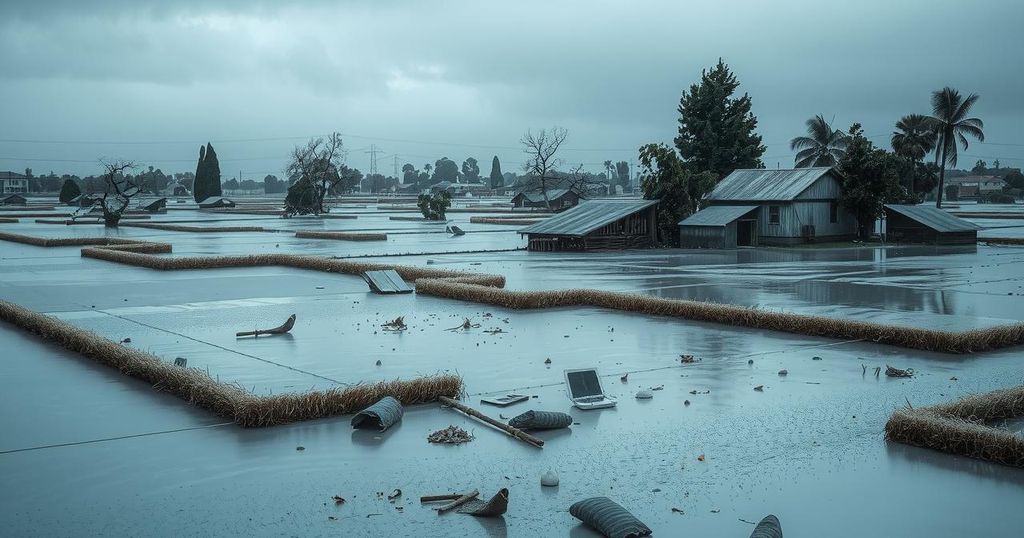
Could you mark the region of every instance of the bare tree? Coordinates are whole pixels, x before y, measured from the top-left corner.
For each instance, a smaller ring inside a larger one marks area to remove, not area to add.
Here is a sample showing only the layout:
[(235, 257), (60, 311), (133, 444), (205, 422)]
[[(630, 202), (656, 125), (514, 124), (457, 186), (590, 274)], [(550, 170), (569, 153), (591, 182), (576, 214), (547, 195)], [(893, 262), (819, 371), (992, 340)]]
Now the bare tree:
[(133, 161), (118, 159), (109, 161), (101, 159), (100, 163), (104, 166), (105, 172), (101, 177), (103, 184), (103, 194), (99, 201), (103, 214), (105, 227), (116, 227), (124, 212), (128, 208), (131, 198), (140, 193), (141, 189), (134, 180), (127, 177), (126, 172), (137, 168), (137, 164)]
[(561, 160), (556, 155), (560, 147), (565, 140), (568, 133), (566, 129), (553, 126), (550, 130), (542, 129), (536, 134), (529, 130), (523, 136), (520, 141), (527, 156), (527, 160), (523, 165), (523, 169), (529, 178), (528, 184), (540, 190), (543, 196), (547, 209), (551, 209), (550, 201), (548, 195), (548, 187), (554, 178), (552, 174), (561, 164)]
[[(326, 212), (324, 200), (328, 193), (334, 191), (342, 182), (343, 176), (340, 172), (346, 154), (340, 133), (334, 132), (328, 136), (311, 139), (305, 146), (295, 146), (285, 171), (291, 177), (299, 177), (298, 181), (294, 187), (304, 188), (310, 191), (308, 196), (298, 196), (290, 202), (286, 199), (288, 213), (305, 213), (320, 214)], [(300, 203), (294, 203), (297, 198), (302, 199)]]

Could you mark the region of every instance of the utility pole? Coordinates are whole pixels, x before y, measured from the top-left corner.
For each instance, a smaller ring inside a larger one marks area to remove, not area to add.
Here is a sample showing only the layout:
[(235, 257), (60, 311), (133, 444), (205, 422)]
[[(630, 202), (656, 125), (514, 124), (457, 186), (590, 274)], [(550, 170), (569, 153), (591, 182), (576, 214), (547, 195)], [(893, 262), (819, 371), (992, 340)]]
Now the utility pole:
[(370, 169), (369, 173), (372, 175), (376, 175), (378, 173), (377, 164), (377, 154), (383, 152), (375, 144), (371, 144), (370, 149), (363, 152), (371, 155), (370, 165)]
[(399, 178), (398, 171), (399, 156), (397, 154), (393, 156), (394, 164), (394, 177)]

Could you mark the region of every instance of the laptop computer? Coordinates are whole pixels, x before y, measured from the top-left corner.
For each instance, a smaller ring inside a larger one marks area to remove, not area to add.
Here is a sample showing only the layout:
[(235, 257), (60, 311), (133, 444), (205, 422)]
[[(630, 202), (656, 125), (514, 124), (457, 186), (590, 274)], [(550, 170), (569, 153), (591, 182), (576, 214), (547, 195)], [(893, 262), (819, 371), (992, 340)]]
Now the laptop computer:
[(617, 403), (616, 399), (605, 395), (596, 368), (586, 368), (565, 370), (564, 374), (570, 398), (574, 406), (582, 410), (614, 407)]

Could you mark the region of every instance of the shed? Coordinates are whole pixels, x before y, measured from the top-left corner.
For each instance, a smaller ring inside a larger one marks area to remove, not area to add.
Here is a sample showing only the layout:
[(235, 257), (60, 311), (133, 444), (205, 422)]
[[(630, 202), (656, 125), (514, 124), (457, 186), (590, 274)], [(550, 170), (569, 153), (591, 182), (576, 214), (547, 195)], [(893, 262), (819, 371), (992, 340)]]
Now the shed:
[(78, 207), (90, 207), (99, 202), (99, 198), (95, 196), (91, 195), (84, 194), (80, 194), (67, 202), (67, 206)]
[[(550, 203), (550, 208), (554, 210), (561, 210), (576, 206), (580, 203), (581, 195), (573, 189), (547, 189), (547, 198)], [(548, 208), (543, 191), (539, 189), (519, 191), (511, 200), (514, 208)]]
[[(792, 244), (821, 241), (849, 239), (856, 236), (857, 224), (855, 216), (840, 205), (841, 186), (838, 174), (830, 167), (789, 169), (737, 169), (721, 181), (705, 200), (708, 205), (702, 212), (721, 206), (757, 207), (754, 229), (748, 233), (756, 236), (756, 244)], [(709, 221), (718, 222), (732, 213), (717, 212), (708, 216)], [(737, 222), (737, 237), (746, 237), (746, 229), (740, 230)], [(726, 240), (722, 247), (729, 248), (737, 245)]]
[(168, 186), (168, 190), (171, 190), (171, 195), (176, 197), (183, 196), (187, 196), (190, 194), (188, 189), (183, 185), (179, 181)]
[(610, 199), (585, 201), (574, 207), (519, 231), (528, 238), (528, 251), (579, 251), (605, 249), (644, 248), (655, 245), (657, 231), (656, 206), (660, 200), (629, 200)]
[(757, 246), (757, 222), (759, 207), (752, 205), (723, 205), (721, 206), (712, 206), (693, 214), (679, 223), (680, 245), (684, 248), (733, 248), (739, 246)]
[(198, 203), (199, 208), (203, 209), (210, 208), (230, 208), (235, 207), (235, 203), (229, 199), (218, 196), (210, 197), (203, 200)]
[(0, 205), (8, 206), (9, 205), (14, 205), (23, 206), (27, 204), (27, 199), (23, 196), (19, 194), (11, 194), (7, 196), (0, 199)]
[(972, 244), (977, 242), (977, 232), (981, 227), (935, 207), (923, 205), (906, 205), (888, 204), (884, 206), (885, 212), (885, 231), (887, 240), (901, 242), (941, 244)]

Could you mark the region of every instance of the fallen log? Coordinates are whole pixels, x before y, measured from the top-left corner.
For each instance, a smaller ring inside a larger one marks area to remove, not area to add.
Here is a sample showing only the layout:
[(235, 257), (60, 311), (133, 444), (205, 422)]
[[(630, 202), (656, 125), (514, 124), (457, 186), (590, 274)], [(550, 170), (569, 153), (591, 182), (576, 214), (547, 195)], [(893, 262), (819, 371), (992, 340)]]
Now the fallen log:
[(420, 496), (420, 502), (423, 503), (445, 501), (451, 501), (460, 498), (463, 494), (454, 493), (450, 494), (433, 495), (425, 496)]
[(543, 440), (533, 436), (521, 430), (498, 421), (456, 400), (443, 396), (438, 398), (443, 404), (458, 410), (472, 417), (482, 421), (503, 431), (514, 437), (534, 446), (538, 448), (542, 448), (544, 444)]
[(459, 497), (446, 505), (437, 508), (439, 514), (441, 514), (456, 508), (477, 497), (479, 494), (478, 490), (474, 489), (474, 490)]
[(253, 331), (236, 332), (236, 337), (256, 336), (270, 334), (274, 335), (279, 334), (287, 334), (293, 327), (296, 320), (296, 315), (292, 314), (282, 325), (270, 329), (262, 330), (258, 329)]

